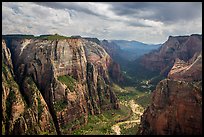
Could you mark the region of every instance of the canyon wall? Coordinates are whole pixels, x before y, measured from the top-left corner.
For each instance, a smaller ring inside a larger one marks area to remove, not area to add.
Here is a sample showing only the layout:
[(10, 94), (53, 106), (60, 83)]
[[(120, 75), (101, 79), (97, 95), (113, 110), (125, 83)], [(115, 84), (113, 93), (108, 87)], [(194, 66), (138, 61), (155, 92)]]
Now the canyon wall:
[(2, 95), (3, 101), (3, 118), (2, 122), (5, 134), (70, 134), (73, 130), (77, 129), (82, 125), (87, 124), (89, 114), (93, 115), (98, 114), (107, 109), (118, 109), (119, 107), (118, 101), (116, 95), (110, 88), (112, 79), (117, 79), (120, 69), (118, 65), (111, 58), (101, 46), (94, 42), (81, 38), (69, 38), (52, 40), (36, 38), (26, 38), (4, 37), (2, 40), (2, 61), (4, 68), (2, 75), (3, 81), (3, 91)]
[(141, 119), (141, 123), (138, 134), (145, 135), (202, 135), (202, 51), (198, 52), (191, 59), (187, 61), (181, 60), (178, 57), (169, 73), (167, 78), (159, 82), (155, 90), (152, 94), (152, 99), (151, 103), (144, 113)]
[(145, 55), (140, 59), (140, 64), (147, 69), (151, 71), (159, 71), (160, 73), (161, 74), (167, 76), (169, 72), (173, 66), (177, 58), (181, 60), (187, 61), (193, 57), (196, 52), (200, 52), (202, 49), (202, 35), (197, 34), (193, 34), (189, 36), (169, 36), (168, 40), (157, 50), (152, 51), (152, 52)]

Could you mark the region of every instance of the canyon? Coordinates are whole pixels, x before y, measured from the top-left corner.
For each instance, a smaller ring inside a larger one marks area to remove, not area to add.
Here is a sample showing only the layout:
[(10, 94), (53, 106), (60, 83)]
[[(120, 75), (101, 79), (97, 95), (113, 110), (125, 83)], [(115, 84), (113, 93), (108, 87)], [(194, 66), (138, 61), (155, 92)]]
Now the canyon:
[[(188, 37), (177, 37), (173, 38), (173, 42), (176, 42), (172, 45), (171, 39), (166, 43), (171, 43), (170, 46), (167, 44), (162, 47), (159, 51), (164, 51), (165, 48), (173, 48), (177, 47), (179, 49), (172, 52), (173, 56), (169, 56), (170, 62), (170, 67), (174, 57), (174, 63), (172, 68), (167, 72), (168, 76), (157, 84), (156, 89), (152, 93), (151, 99), (151, 103), (145, 111), (141, 119), (141, 124), (139, 129), (138, 134), (143, 135), (202, 135), (202, 49), (202, 36), (192, 35)], [(152, 66), (158, 67), (162, 71), (166, 64), (163, 66), (158, 66), (159, 62)], [(179, 40), (183, 42), (181, 45), (177, 44)], [(149, 61), (155, 62), (155, 59)], [(146, 56), (153, 56), (153, 54), (149, 54), (151, 55)], [(189, 50), (183, 50), (187, 48)]]
[(169, 36), (168, 40), (163, 44), (161, 46), (159, 49), (152, 51), (152, 52), (141, 57), (140, 63), (142, 66), (150, 71), (159, 71), (161, 75), (163, 75), (167, 76), (169, 71), (170, 71), (173, 66), (176, 59), (177, 58), (181, 59), (179, 60), (187, 61), (193, 57), (195, 53), (202, 50), (202, 35), (197, 34), (193, 34), (189, 36)]
[[(101, 40), (94, 38), (75, 36), (69, 37), (56, 35), (42, 35), (37, 37), (32, 35), (2, 35), (2, 133), (8, 135), (20, 135), (24, 134), (29, 135), (38, 134), (43, 135), (52, 134), (57, 135), (82, 134), (128, 134), (151, 135), (202, 134), (202, 35), (197, 34), (193, 34), (189, 36), (170, 36), (165, 43), (156, 45), (149, 45), (133, 41), (122, 41), (127, 45), (119, 45), (117, 40)], [(130, 43), (136, 43), (134, 49), (140, 49), (139, 45), (141, 44), (146, 46), (139, 55), (133, 55), (140, 51), (136, 51), (124, 57), (131, 49)]]
[(95, 43), (81, 38), (68, 38), (56, 40), (50, 40), (43, 38), (33, 38), (13, 37), (5, 36), (2, 40), (2, 80), (3, 90), (2, 95), (3, 117), (2, 122), (4, 134), (41, 134), (45, 133), (54, 134), (68, 134), (72, 131), (87, 123), (88, 114), (94, 115), (101, 113), (101, 110), (112, 109), (118, 109), (119, 107), (117, 97), (110, 87), (111, 79), (110, 74), (113, 80), (121, 77), (120, 74), (112, 71), (120, 72), (119, 68), (110, 57), (105, 50)]

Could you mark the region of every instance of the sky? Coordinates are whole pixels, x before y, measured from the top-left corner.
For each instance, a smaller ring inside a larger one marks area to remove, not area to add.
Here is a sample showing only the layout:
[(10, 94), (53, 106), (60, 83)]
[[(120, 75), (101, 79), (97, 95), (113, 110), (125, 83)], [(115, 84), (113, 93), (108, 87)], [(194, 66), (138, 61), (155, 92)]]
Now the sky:
[(30, 34), (34, 35), (49, 34), (57, 34), (69, 36), (75, 35), (79, 35), (83, 37), (95, 37), (101, 40), (105, 39), (110, 40), (134, 40), (146, 43), (156, 44), (165, 42), (169, 36), (187, 35), (196, 34), (202, 34), (202, 2), (128, 2), (33, 2), (2, 2), (2, 34)]

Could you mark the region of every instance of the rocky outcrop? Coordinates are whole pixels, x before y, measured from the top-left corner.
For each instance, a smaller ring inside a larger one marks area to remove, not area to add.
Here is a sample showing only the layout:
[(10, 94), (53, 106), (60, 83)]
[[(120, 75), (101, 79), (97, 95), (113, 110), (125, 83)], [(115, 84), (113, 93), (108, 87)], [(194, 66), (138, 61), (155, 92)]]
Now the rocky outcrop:
[(169, 72), (174, 64), (174, 63), (177, 58), (181, 60), (187, 61), (193, 57), (195, 53), (201, 51), (202, 49), (202, 35), (194, 34), (193, 34), (189, 36), (174, 36), (176, 37), (170, 36), (168, 39), (164, 44), (162, 44), (161, 48), (143, 56), (140, 60), (140, 64), (146, 68), (147, 69), (154, 71), (158, 71), (162, 74), (166, 76), (167, 76)]
[(170, 79), (174, 79), (182, 81), (198, 81), (202, 80), (202, 52), (200, 53), (196, 53), (193, 57), (193, 58), (186, 62), (177, 58), (175, 62), (173, 67), (169, 73), (168, 76)]
[(26, 90), (25, 94), (28, 94), (26, 95), (22, 94), (21, 90), (19, 85), (14, 78), (15, 76), (13, 71), (13, 67), (11, 57), (10, 51), (6, 46), (6, 44), (4, 40), (2, 40), (2, 133), (5, 134), (48, 134), (48, 133), (52, 134), (56, 134), (55, 128), (54, 126), (52, 117), (50, 113), (47, 105), (40, 92), (31, 78), (26, 77), (24, 81), (23, 85)]
[(202, 73), (202, 53), (198, 54), (195, 54), (192, 59), (187, 62), (177, 59), (174, 65), (169, 74), (167, 79), (160, 81), (155, 90), (152, 94), (152, 102), (148, 108), (145, 111), (141, 119), (141, 125), (138, 134), (147, 135), (201, 135), (202, 133)]
[(107, 52), (114, 60), (118, 60), (116, 59), (120, 56), (119, 53), (122, 52), (122, 51), (118, 45), (113, 42), (106, 40), (102, 40), (101, 43), (101, 45)]
[(84, 38), (88, 40), (96, 43), (102, 47), (114, 61), (113, 60), (113, 65), (110, 67), (109, 72), (110, 76), (114, 82), (119, 83), (124, 81), (124, 79), (120, 69), (120, 65), (118, 63), (120, 62), (121, 58), (119, 54), (120, 53), (122, 52), (119, 46), (114, 43), (115, 42), (110, 42), (106, 40), (103, 40), (101, 41), (96, 38)]
[[(78, 129), (81, 125), (88, 123), (88, 114), (92, 114), (92, 115), (101, 113), (105, 109), (119, 108), (119, 105), (116, 96), (110, 87), (111, 83), (111, 80), (109, 76), (110, 68), (114, 68), (115, 64), (103, 48), (96, 43), (82, 38), (47, 39), (33, 38), (5, 38), (7, 45), (11, 51), (15, 77), (20, 88), (20, 92), (25, 99), (25, 100), (29, 107), (36, 106), (36, 105), (32, 104), (40, 101), (38, 96), (41, 95), (40, 100), (46, 101), (39, 103), (43, 106), (47, 105), (47, 108), (41, 108), (49, 111), (46, 114), (50, 113), (53, 120), (54, 128), (58, 134), (70, 134), (72, 130)], [(49, 121), (47, 116), (44, 115), (41, 122), (44, 131), (51, 133), (46, 126), (47, 125), (45, 121)], [(25, 120), (19, 119), (13, 131), (14, 132), (19, 132), (19, 134), (23, 134), (23, 132), (19, 131), (17, 127), (22, 124)], [(34, 108), (26, 112), (26, 116), (36, 116), (37, 112)], [(31, 127), (26, 126), (28, 130), (39, 131), (35, 129), (36, 121), (34, 122), (30, 122)], [(117, 78), (117, 73), (112, 76)], [(34, 96), (30, 96), (31, 93)]]

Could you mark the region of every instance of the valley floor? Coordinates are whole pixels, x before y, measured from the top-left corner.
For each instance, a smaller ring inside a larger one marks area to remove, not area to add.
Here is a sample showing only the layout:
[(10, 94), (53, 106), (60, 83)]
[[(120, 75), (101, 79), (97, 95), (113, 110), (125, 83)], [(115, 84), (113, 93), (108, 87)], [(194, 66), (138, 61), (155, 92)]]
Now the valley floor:
[[(114, 125), (113, 125), (111, 129), (117, 134), (115, 135), (121, 135), (122, 133), (120, 132), (124, 132), (123, 134), (126, 134), (127, 131), (131, 129), (131, 128), (136, 129), (135, 127), (139, 127), (138, 126), (140, 123), (140, 118), (144, 111), (144, 108), (137, 104), (136, 104), (134, 100), (130, 100), (127, 104), (127, 101), (125, 104), (130, 106), (133, 113), (132, 114), (129, 120), (128, 120), (121, 122), (117, 123)], [(122, 127), (123, 131), (121, 131), (121, 129)]]
[(103, 114), (95, 115), (89, 115), (89, 120), (88, 124), (82, 127), (78, 130), (76, 130), (71, 134), (78, 135), (132, 135), (130, 134), (135, 135), (137, 132), (140, 121), (141, 115), (143, 114), (145, 107), (149, 104), (150, 98), (150, 94), (149, 92), (139, 91), (137, 90), (133, 87), (126, 87), (122, 88), (114, 83), (113, 87), (112, 87), (119, 99), (120, 103), (120, 109), (118, 110), (108, 110), (101, 113)]

